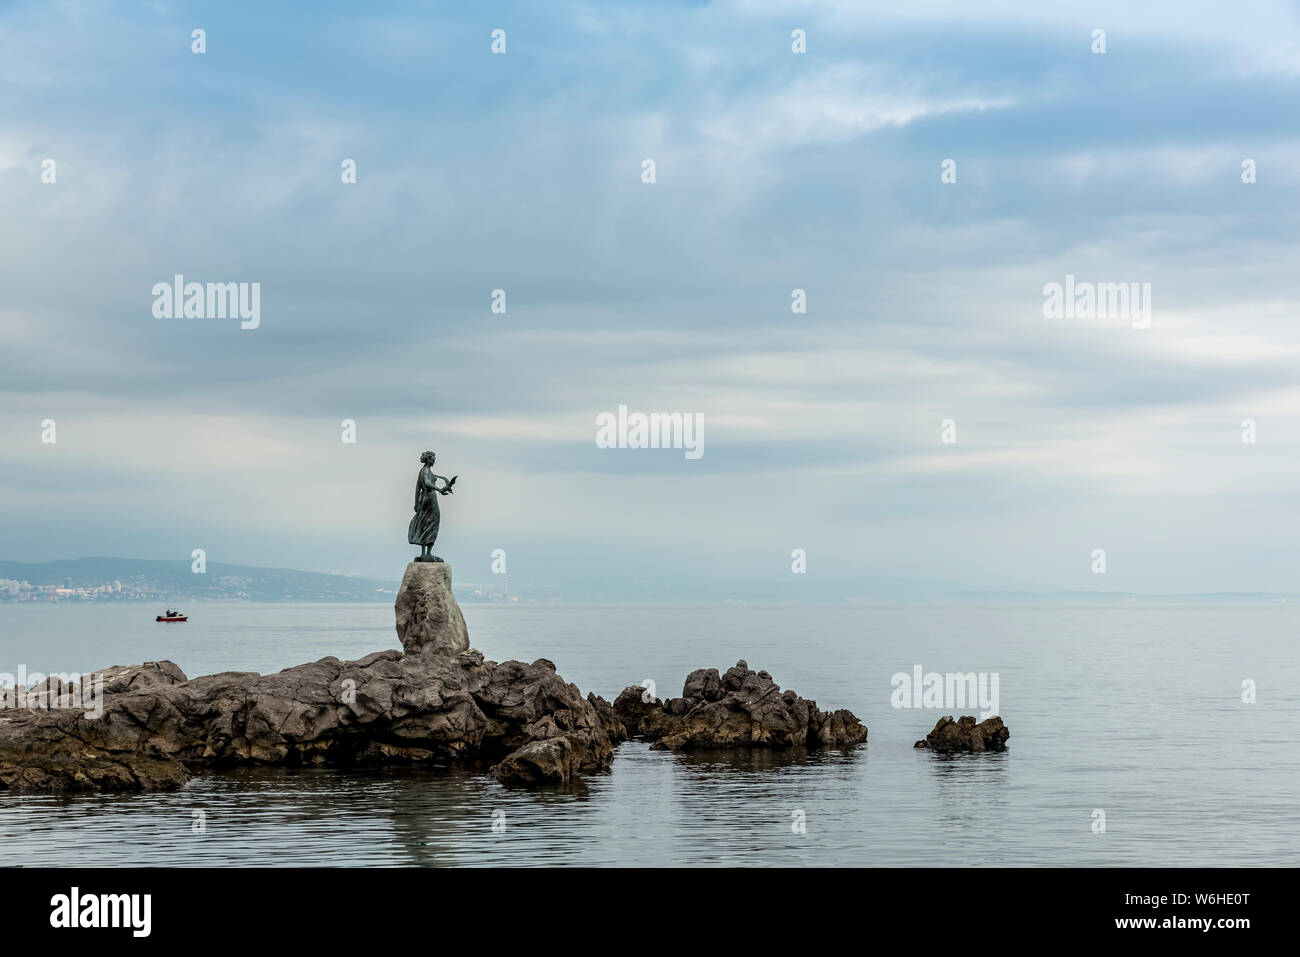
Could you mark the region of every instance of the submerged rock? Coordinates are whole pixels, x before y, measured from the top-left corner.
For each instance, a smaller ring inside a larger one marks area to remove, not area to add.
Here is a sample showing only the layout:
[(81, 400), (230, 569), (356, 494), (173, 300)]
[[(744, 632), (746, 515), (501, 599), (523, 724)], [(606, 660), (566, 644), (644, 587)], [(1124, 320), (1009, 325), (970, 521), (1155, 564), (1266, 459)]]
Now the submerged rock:
[(913, 748), (924, 748), (942, 752), (978, 752), (1003, 750), (1010, 733), (1000, 717), (992, 716), (977, 724), (974, 716), (966, 715), (955, 721), (952, 716), (942, 716), (925, 739), (916, 742)]
[(716, 669), (700, 669), (691, 673), (685, 681), (682, 697), (661, 702), (636, 685), (627, 688), (614, 700), (613, 711), (631, 735), (653, 740), (652, 748), (670, 750), (748, 747), (850, 747), (867, 738), (867, 728), (847, 709), (824, 713), (814, 703), (789, 690), (783, 692), (766, 671), (754, 672), (743, 660), (720, 676)]
[(464, 759), (500, 760), (489, 772), (506, 783), (568, 782), (579, 774), (607, 770), (613, 758), (613, 710), (583, 698), (577, 687), (561, 679), (551, 661), (495, 663), (469, 647), (463, 618), (450, 591), (450, 567), (436, 563), (411, 563), (396, 602), (398, 631), (407, 652), (387, 649), (347, 663), (332, 656), (270, 675), (231, 672), (189, 679), (170, 661), (105, 670), (101, 715), (88, 717), (84, 708), (52, 710), (6, 709), (0, 712), (0, 787), (23, 791), (140, 791), (180, 787), (198, 770), (248, 764), (345, 767), (373, 763), (440, 763)]

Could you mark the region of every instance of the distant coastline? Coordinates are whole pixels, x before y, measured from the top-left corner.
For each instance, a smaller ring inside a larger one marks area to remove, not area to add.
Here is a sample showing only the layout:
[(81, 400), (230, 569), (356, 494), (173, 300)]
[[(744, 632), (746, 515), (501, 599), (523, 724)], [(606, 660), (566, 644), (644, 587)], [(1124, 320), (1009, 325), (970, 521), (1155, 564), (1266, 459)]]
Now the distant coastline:
[[(0, 561), (0, 602), (41, 602), (230, 600), (260, 602), (393, 602), (400, 582), (358, 576), (208, 562), (205, 573), (195, 574), (189, 561), (90, 557), (41, 563)], [(514, 597), (502, 592), (500, 585), (486, 588), (468, 582), (455, 588), (459, 601), (510, 601)]]
[[(662, 589), (639, 591), (633, 582), (615, 594), (599, 588), (574, 592), (551, 586), (525, 584), (519, 590), (503, 581), (455, 581), (456, 600), (466, 603), (588, 604), (592, 605), (675, 604), (948, 606), (1092, 606), (1233, 605), (1266, 606), (1300, 605), (1299, 594), (1263, 592), (1159, 593), (1097, 591), (953, 590), (934, 584), (846, 579), (811, 581), (683, 581), (673, 594)], [(400, 581), (335, 573), (208, 562), (205, 574), (194, 574), (188, 561), (91, 557), (42, 563), (0, 561), (0, 603), (122, 601), (157, 602), (206, 601), (289, 602), (393, 602)]]

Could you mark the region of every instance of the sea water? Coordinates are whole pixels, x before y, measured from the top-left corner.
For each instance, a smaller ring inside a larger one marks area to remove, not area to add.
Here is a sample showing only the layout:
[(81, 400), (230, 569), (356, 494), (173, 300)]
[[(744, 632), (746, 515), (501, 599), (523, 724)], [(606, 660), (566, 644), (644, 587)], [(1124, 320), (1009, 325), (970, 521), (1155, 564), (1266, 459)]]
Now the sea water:
[[(1300, 707), (1300, 658), (1294, 649), (1299, 610), (1282, 606), (897, 607), (467, 605), (471, 643), (491, 659), (553, 660), (563, 678), (612, 700), (623, 687), (651, 680), (659, 697), (677, 696), (688, 671), (746, 661), (826, 709), (849, 708), (870, 727), (868, 743), (851, 751), (664, 753), (632, 740), (618, 748), (612, 770), (567, 787), (508, 790), (474, 769), (242, 770), (201, 775), (177, 792), (139, 795), (0, 795), (0, 825), (9, 863), (34, 865), (1176, 865), (1300, 864), (1300, 752), (1294, 742)], [(152, 609), (133, 604), (0, 604), (0, 671), (84, 672), (109, 665), (171, 658), (191, 676), (229, 670), (273, 671), (329, 655), (346, 659), (397, 646), (391, 605), (194, 603), (186, 624), (155, 624)], [(892, 677), (917, 669), (998, 675), (999, 712), (1012, 732), (1005, 753), (946, 756), (911, 747), (947, 709), (894, 708)]]

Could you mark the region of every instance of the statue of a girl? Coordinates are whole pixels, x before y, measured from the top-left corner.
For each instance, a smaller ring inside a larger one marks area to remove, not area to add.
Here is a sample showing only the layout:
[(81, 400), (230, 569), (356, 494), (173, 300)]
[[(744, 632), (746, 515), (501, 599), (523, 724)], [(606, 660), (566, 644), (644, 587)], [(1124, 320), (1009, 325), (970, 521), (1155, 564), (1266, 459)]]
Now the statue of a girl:
[[(436, 496), (452, 494), (456, 476), (449, 479), (432, 472), (436, 457), (432, 451), (426, 451), (421, 456), (422, 467), (417, 478), (414, 505), (414, 514), (408, 527), (408, 543), (420, 545), (422, 550), (416, 561), (433, 562), (443, 562), (440, 557), (430, 553), (437, 539), (440, 523), (440, 511)], [(444, 484), (440, 489), (437, 484), (440, 478)]]

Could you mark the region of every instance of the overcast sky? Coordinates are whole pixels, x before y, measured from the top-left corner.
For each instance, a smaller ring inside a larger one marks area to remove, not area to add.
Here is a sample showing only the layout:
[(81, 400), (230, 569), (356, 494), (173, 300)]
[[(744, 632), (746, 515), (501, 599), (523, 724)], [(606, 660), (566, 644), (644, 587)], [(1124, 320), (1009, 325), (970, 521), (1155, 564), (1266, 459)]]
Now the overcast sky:
[[(855, 595), (910, 588), (1300, 591), (1300, 469), (1300, 9), (1292, 2), (595, 3), (3, 3), (0, 24), (0, 558), (39, 561), (98, 554), (182, 559), (201, 546), (210, 560), (400, 577), (420, 451), (435, 449), (440, 473), (460, 475), (437, 549), (466, 581), (486, 577), (492, 549), (506, 549), (512, 581), (609, 589), (766, 580), (779, 599), (821, 579)], [(196, 282), (261, 282), (261, 323), (154, 318), (152, 286), (179, 273)], [(618, 408), (703, 415), (705, 453), (597, 448), (596, 415)], [(1152, 321), (1045, 318), (1043, 286), (1078, 281), (1151, 283)], [(807, 576), (790, 573), (794, 548), (807, 550)], [(795, 288), (806, 290), (807, 314), (790, 311)], [(792, 53), (792, 30), (806, 30), (807, 53)], [(506, 315), (489, 309), (496, 288), (507, 291)], [(357, 421), (356, 444), (340, 441), (345, 418)], [(341, 182), (343, 160), (356, 160), (357, 183)], [(1107, 574), (1091, 573), (1096, 548), (1106, 550)], [(941, 442), (942, 420), (956, 421), (956, 443)], [(943, 160), (955, 160), (957, 182), (940, 182)], [(42, 420), (55, 420), (57, 442), (42, 443)], [(1242, 443), (1245, 418), (1257, 422), (1257, 443)], [(1244, 159), (1255, 160), (1257, 183), (1242, 183)], [(506, 53), (491, 53), (496, 28), (506, 30)], [(655, 160), (656, 183), (642, 182), (643, 159)]]

